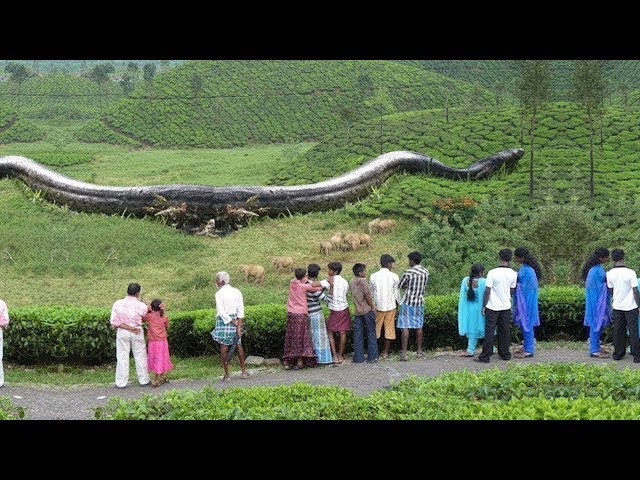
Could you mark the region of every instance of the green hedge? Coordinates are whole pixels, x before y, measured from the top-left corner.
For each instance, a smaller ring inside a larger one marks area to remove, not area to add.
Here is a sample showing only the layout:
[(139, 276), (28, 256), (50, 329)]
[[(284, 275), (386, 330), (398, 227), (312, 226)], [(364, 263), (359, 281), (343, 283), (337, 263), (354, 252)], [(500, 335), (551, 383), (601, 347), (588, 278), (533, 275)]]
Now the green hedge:
[(206, 387), (199, 391), (170, 391), (160, 396), (147, 396), (135, 400), (111, 399), (104, 407), (96, 409), (96, 419), (328, 419), (340, 420), (463, 419), (640, 419), (640, 413), (640, 372), (636, 370), (621, 370), (612, 365), (565, 364), (511, 365), (506, 370), (492, 369), (479, 372), (461, 371), (443, 374), (433, 378), (410, 377), (395, 384), (391, 388), (376, 391), (363, 398), (342, 387), (314, 386), (300, 383), (289, 386), (265, 387), (240, 387), (222, 390)]
[(0, 420), (10, 420), (23, 419), (25, 416), (25, 411), (23, 407), (19, 407), (14, 405), (11, 400), (7, 397), (0, 397)]
[[(10, 308), (11, 323), (5, 334), (5, 358), (9, 361), (24, 364), (97, 364), (113, 360), (115, 356), (115, 335), (109, 324), (110, 309), (104, 308), (55, 307), (28, 307)], [(537, 328), (536, 337), (541, 340), (567, 339), (574, 340), (585, 340), (588, 334), (582, 324), (584, 312), (584, 292), (578, 287), (547, 287), (540, 290), (541, 327)], [(286, 325), (286, 305), (267, 305), (246, 306), (245, 311), (245, 334), (243, 341), (248, 354), (280, 357), (283, 352), (284, 336)], [(169, 341), (171, 353), (180, 357), (213, 354), (217, 353), (217, 344), (211, 339), (210, 332), (215, 324), (215, 309), (206, 309), (193, 311), (169, 313), (171, 324), (169, 331)], [(457, 294), (427, 296), (424, 348), (429, 349), (451, 347), (455, 349), (463, 348), (466, 344), (466, 337), (459, 337), (457, 327)], [(512, 341), (520, 341), (519, 331), (512, 326)], [(399, 331), (392, 348), (399, 348)], [(352, 344), (351, 333), (348, 337), (348, 350)]]

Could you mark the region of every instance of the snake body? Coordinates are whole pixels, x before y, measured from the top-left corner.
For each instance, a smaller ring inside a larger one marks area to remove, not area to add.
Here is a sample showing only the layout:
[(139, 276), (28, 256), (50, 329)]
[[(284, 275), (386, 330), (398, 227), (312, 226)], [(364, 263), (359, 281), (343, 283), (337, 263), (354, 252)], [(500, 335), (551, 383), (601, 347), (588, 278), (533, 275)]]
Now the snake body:
[(332, 209), (367, 195), (371, 188), (380, 184), (395, 172), (402, 171), (415, 173), (419, 172), (457, 180), (477, 180), (486, 178), (502, 168), (512, 169), (525, 152), (522, 148), (516, 148), (502, 151), (474, 162), (464, 169), (452, 168), (431, 157), (408, 151), (394, 151), (379, 156), (345, 174), (318, 183), (292, 186), (216, 186), (181, 184), (118, 187), (97, 185), (78, 181), (60, 174), (28, 158), (17, 156), (0, 156), (0, 176), (18, 178), (49, 201), (64, 205), (75, 211), (127, 214), (143, 216), (149, 213), (149, 208), (158, 205), (159, 197), (168, 205), (187, 204), (190, 211), (195, 212), (201, 218), (214, 218), (223, 214), (226, 207), (245, 207), (249, 201), (270, 216), (288, 212), (306, 212)]

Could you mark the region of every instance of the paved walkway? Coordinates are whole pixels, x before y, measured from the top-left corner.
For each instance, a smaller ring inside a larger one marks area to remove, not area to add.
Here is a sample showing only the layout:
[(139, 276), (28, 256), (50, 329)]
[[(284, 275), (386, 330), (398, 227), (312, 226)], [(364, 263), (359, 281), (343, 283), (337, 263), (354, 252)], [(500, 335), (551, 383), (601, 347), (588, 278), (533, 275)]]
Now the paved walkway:
[(94, 409), (105, 404), (111, 397), (137, 398), (147, 394), (153, 395), (172, 389), (188, 389), (197, 390), (208, 384), (219, 389), (241, 386), (273, 386), (304, 382), (315, 385), (336, 385), (351, 389), (358, 394), (367, 394), (410, 375), (434, 376), (444, 372), (466, 369), (476, 371), (491, 368), (506, 368), (507, 364), (527, 364), (547, 362), (579, 362), (587, 364), (615, 364), (620, 367), (640, 368), (640, 364), (634, 364), (631, 355), (627, 354), (621, 361), (615, 362), (610, 359), (596, 359), (588, 357), (585, 351), (560, 347), (540, 348), (533, 359), (513, 359), (507, 363), (494, 354), (490, 364), (481, 364), (459, 356), (455, 353), (442, 353), (416, 360), (414, 354), (410, 354), (410, 361), (399, 362), (396, 357), (373, 364), (354, 364), (347, 361), (339, 366), (327, 366), (297, 371), (286, 371), (280, 368), (261, 368), (250, 370), (250, 378), (241, 380), (235, 371), (229, 382), (221, 382), (219, 377), (202, 380), (174, 380), (158, 388), (142, 387), (137, 384), (121, 389), (114, 387), (84, 387), (14, 386), (8, 383), (0, 389), (0, 396), (9, 396), (16, 405), (23, 406), (29, 419), (94, 419)]

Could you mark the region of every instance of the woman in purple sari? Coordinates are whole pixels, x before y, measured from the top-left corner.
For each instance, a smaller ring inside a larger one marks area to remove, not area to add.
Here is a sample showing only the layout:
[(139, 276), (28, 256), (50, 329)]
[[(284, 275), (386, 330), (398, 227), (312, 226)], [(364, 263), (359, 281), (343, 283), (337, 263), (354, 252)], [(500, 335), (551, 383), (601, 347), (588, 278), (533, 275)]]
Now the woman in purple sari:
[(517, 275), (517, 283), (515, 291), (514, 308), (514, 323), (519, 326), (522, 331), (524, 341), (524, 345), (522, 349), (514, 353), (514, 358), (528, 358), (533, 357), (535, 350), (535, 344), (534, 327), (540, 325), (538, 305), (538, 281), (542, 275), (541, 268), (536, 259), (531, 255), (527, 249), (523, 247), (518, 247), (514, 252), (514, 256), (517, 262), (522, 264)]
[(590, 356), (596, 358), (609, 358), (609, 354), (600, 348), (600, 338), (603, 327), (611, 322), (610, 297), (607, 287), (606, 278), (606, 273), (603, 266), (609, 259), (609, 250), (603, 247), (599, 247), (594, 252), (587, 260), (582, 270), (582, 277), (585, 282), (585, 312), (584, 325), (590, 327), (589, 342)]

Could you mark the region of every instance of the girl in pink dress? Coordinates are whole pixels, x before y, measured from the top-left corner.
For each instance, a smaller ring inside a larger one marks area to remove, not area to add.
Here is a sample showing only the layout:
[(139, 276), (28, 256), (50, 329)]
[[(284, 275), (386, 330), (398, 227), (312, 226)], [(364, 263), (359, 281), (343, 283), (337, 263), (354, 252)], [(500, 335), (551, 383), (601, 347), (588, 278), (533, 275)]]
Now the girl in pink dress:
[(173, 369), (170, 357), (167, 336), (167, 331), (169, 327), (169, 319), (164, 315), (165, 305), (160, 299), (154, 299), (150, 305), (151, 309), (143, 318), (143, 322), (147, 322), (148, 326), (147, 334), (148, 342), (148, 370), (155, 373), (155, 378), (151, 383), (155, 387), (168, 382), (165, 375), (169, 371)]

